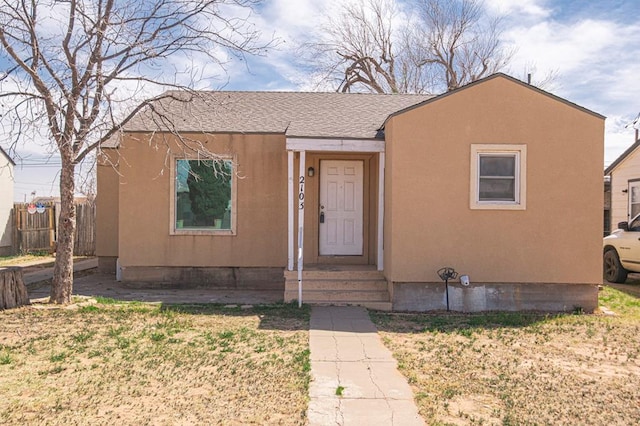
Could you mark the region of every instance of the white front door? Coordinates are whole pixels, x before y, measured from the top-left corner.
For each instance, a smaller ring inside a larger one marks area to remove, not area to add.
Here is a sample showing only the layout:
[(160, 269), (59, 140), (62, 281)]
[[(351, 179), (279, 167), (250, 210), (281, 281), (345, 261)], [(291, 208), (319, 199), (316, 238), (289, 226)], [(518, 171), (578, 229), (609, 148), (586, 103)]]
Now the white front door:
[(363, 161), (329, 160), (320, 160), (320, 194), (319, 255), (363, 255)]

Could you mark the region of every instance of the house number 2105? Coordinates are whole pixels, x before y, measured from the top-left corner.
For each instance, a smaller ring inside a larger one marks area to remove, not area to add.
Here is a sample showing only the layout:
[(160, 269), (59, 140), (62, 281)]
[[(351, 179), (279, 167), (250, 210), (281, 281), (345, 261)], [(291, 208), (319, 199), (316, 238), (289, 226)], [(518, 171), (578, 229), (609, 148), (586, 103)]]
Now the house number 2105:
[(302, 210), (304, 209), (305, 187), (305, 177), (300, 175), (299, 180), (299, 209)]

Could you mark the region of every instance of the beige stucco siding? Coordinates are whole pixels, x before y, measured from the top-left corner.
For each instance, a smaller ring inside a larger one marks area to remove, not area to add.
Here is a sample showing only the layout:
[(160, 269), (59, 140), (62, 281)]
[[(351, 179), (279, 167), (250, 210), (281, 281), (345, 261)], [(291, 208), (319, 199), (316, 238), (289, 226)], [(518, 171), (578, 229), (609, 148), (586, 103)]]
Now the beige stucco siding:
[(118, 257), (118, 251), (119, 180), (118, 170), (119, 164), (118, 151), (111, 149), (104, 149), (98, 159), (97, 170), (97, 190), (98, 196), (96, 201), (97, 205), (96, 218), (96, 255), (99, 257)]
[(14, 186), (13, 173), (13, 166), (0, 151), (0, 247), (5, 247), (10, 248), (12, 245), (12, 237), (13, 223), (11, 223), (11, 211), (13, 207), (13, 202), (14, 194), (13, 190)]
[[(387, 146), (385, 241), (385, 272), (389, 280), (395, 282), (439, 282), (436, 271), (443, 266), (451, 266), (476, 282), (597, 283), (601, 276), (603, 119), (505, 78), (494, 78), (397, 115), (388, 120), (386, 128)], [(527, 149), (526, 209), (519, 211), (469, 209), (471, 144), (525, 144)]]
[(628, 184), (629, 180), (640, 179), (640, 152), (637, 150), (630, 154), (621, 162), (615, 168), (611, 173), (611, 229), (614, 230), (619, 222), (629, 220), (629, 193), (622, 190), (628, 190)]
[[(170, 165), (173, 161), (163, 142), (156, 138), (149, 143), (147, 135), (136, 134), (126, 136), (119, 150), (126, 163), (121, 160), (119, 190), (119, 257), (122, 268), (137, 266), (162, 266), (215, 267), (219, 266), (258, 267), (282, 267), (286, 265), (287, 255), (286, 233), (287, 209), (287, 160), (284, 135), (189, 135), (202, 141), (207, 149), (217, 154), (233, 156), (237, 162), (237, 222), (236, 235), (170, 235), (171, 223), (170, 217), (171, 199)], [(175, 142), (170, 148), (175, 154), (181, 151)], [(162, 148), (154, 149), (155, 144)]]

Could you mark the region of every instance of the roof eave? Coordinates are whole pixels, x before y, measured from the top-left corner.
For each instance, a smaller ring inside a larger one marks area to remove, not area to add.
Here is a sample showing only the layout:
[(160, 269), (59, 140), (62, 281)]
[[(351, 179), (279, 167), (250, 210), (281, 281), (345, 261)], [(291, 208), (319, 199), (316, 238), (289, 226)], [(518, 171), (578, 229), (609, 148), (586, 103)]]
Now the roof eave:
[(621, 163), (632, 153), (640, 146), (640, 139), (638, 139), (626, 150), (612, 163), (604, 170), (604, 176), (610, 175), (617, 166)]
[(391, 118), (427, 104), (438, 101), (446, 97), (453, 95), (477, 85), (496, 78), (505, 78), (524, 87), (528, 88), (548, 97), (603, 120), (607, 118), (600, 114), (572, 102), (513, 77), (503, 73), (496, 73), (487, 77), (475, 81), (453, 90), (436, 96), (432, 98), (419, 103), (400, 110), (393, 113), (388, 116), (382, 127), (383, 129), (387, 122)]

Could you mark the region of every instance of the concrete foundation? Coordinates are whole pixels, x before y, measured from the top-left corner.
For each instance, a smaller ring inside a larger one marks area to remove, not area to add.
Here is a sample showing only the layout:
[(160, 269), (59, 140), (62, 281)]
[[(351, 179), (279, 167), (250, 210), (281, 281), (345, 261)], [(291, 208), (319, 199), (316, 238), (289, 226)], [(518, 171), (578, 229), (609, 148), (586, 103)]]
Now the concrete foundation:
[[(449, 284), (449, 306), (451, 311), (466, 312), (499, 311), (525, 311), (570, 312), (580, 308), (583, 312), (592, 313), (598, 306), (598, 284), (518, 283), (475, 283), (465, 287), (456, 282)], [(410, 311), (423, 312), (447, 309), (445, 283), (395, 283), (393, 285), (393, 293), (392, 302), (394, 311)]]
[(208, 288), (250, 290), (280, 290), (284, 291), (284, 268), (256, 267), (252, 268), (238, 267), (122, 267), (122, 282), (130, 287), (151, 288)]
[(116, 274), (117, 261), (117, 257), (113, 257), (99, 256), (98, 259), (98, 272), (105, 274)]

